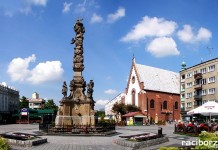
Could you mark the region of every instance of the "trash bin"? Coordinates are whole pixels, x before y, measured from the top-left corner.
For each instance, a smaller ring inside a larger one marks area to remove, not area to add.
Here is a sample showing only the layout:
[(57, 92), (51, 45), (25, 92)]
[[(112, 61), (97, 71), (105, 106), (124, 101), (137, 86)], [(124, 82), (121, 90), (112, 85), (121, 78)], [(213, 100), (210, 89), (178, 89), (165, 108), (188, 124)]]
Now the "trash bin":
[(161, 136), (162, 136), (162, 127), (158, 127), (158, 135)]

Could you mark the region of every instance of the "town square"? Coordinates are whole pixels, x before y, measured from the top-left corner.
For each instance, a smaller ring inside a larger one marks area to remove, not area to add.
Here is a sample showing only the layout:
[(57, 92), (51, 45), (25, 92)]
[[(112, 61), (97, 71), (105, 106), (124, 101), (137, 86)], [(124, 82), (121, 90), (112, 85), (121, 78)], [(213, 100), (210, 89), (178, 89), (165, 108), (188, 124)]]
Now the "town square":
[(214, 0), (175, 1), (169, 0), (142, 1), (134, 2), (130, 0), (126, 1), (80, 0), (53, 1), (49, 0), (2, 0), (0, 4), (0, 17), (2, 21), (0, 32), (0, 50), (1, 54), (0, 67), (0, 149), (5, 150), (12, 149), (16, 150), (27, 149), (112, 149), (147, 149), (151, 150), (184, 149), (218, 149), (218, 114), (217, 83), (218, 61), (216, 48), (218, 19), (215, 14), (218, 9), (218, 2)]

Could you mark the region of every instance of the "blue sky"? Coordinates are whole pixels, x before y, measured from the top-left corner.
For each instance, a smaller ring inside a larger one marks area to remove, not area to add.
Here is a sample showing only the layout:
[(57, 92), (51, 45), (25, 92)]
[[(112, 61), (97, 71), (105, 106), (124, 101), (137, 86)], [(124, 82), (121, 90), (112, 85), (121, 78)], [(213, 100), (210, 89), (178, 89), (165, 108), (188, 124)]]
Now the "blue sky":
[(191, 66), (206, 60), (217, 57), (218, 26), (218, 1), (216, 0), (155, 0), (139, 0), (137, 1), (129, 0), (44, 0), (1, 0), (0, 5), (0, 82), (4, 82), (20, 91), (20, 96), (31, 97), (32, 92), (38, 92), (42, 98), (54, 99), (58, 106), (62, 96), (61, 91), (63, 81), (67, 81), (68, 86), (73, 77), (72, 62), (74, 45), (70, 44), (71, 40), (75, 35), (73, 28), (75, 21), (79, 18), (83, 18), (83, 22), (86, 30), (84, 41), (84, 60), (85, 68), (83, 75), (86, 81), (93, 79), (95, 83), (94, 92), (94, 98), (96, 102), (96, 109), (104, 108), (104, 104), (121, 92), (124, 92), (127, 85), (127, 80), (130, 70), (133, 54), (134, 54), (137, 63), (179, 72), (183, 59), (187, 64), (187, 66)]

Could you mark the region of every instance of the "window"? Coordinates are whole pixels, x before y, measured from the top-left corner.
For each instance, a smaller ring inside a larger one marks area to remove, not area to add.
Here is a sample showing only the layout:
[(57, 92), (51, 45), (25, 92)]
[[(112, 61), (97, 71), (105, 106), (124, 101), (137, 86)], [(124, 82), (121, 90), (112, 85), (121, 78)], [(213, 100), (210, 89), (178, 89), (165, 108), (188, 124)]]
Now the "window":
[(178, 102), (175, 102), (175, 109), (178, 109)]
[(182, 80), (185, 79), (185, 75), (184, 73), (181, 77)]
[(167, 101), (164, 101), (163, 104), (163, 109), (167, 109)]
[(186, 98), (191, 98), (192, 97), (192, 93), (186, 93)]
[(135, 90), (132, 90), (132, 105), (135, 105)]
[(191, 78), (192, 77), (192, 73), (187, 73), (186, 76), (186, 78)]
[(205, 89), (203, 90), (202, 91), (202, 95), (206, 95), (206, 89)]
[(208, 94), (215, 94), (215, 88), (210, 88), (212, 89), (208, 89)]
[(198, 71), (196, 69), (194, 72), (194, 75), (198, 73)]
[(185, 94), (181, 94), (181, 98), (185, 98)]
[(215, 81), (215, 76), (208, 78), (208, 83), (214, 83)]
[(207, 73), (206, 72), (206, 68), (202, 68), (201, 70), (200, 68), (200, 72), (203, 74)]
[(154, 100), (152, 100), (154, 99), (150, 100), (150, 108), (154, 108)]
[(206, 79), (202, 79), (202, 82), (201, 80), (202, 85), (205, 85), (206, 83)]
[(187, 84), (187, 88), (193, 87), (192, 86), (192, 82), (188, 83)]
[(135, 82), (135, 76), (133, 76), (132, 79), (132, 84), (136, 83)]
[(192, 107), (192, 102), (188, 102), (186, 103), (187, 107)]
[(215, 70), (215, 65), (212, 65), (208, 67), (208, 72), (216, 71)]

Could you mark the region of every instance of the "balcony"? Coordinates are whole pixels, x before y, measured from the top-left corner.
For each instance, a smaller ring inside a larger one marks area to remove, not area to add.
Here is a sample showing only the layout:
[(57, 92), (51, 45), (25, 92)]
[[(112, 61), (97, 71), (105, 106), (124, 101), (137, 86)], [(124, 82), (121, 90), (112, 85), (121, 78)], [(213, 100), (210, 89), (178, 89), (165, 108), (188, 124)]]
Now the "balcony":
[(200, 100), (196, 101), (194, 103), (194, 108), (196, 108), (202, 105), (202, 101)]
[(194, 87), (195, 90), (202, 89), (202, 84), (195, 84)]
[(181, 93), (185, 92), (185, 88), (182, 88), (181, 91)]
[(201, 79), (202, 77), (202, 73), (198, 73), (194, 75), (194, 78), (197, 79)]
[(181, 97), (180, 100), (181, 102), (185, 102), (185, 98), (183, 97)]
[(197, 100), (202, 100), (202, 95), (194, 95), (194, 99)]
[(180, 108), (181, 111), (185, 111), (185, 108), (183, 107)]

